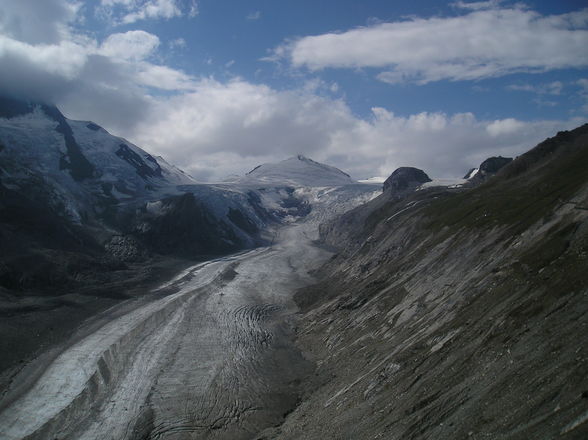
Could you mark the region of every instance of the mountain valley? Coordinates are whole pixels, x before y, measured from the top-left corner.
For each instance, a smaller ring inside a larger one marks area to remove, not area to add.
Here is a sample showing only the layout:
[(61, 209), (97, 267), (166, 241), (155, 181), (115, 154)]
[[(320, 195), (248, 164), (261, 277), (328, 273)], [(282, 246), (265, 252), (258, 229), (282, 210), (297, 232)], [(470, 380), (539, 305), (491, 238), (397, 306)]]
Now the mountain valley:
[(552, 137), (515, 159), (493, 156), (459, 179), (434, 179), (418, 168), (400, 167), (383, 184), (359, 183), (344, 172), (301, 155), (276, 163), (262, 164), (245, 175), (214, 183), (200, 183), (174, 166), (94, 124), (66, 119), (55, 106), (4, 99), (0, 100), (0, 353), (0, 439), (357, 439), (470, 439), (586, 438), (588, 425), (588, 125)]

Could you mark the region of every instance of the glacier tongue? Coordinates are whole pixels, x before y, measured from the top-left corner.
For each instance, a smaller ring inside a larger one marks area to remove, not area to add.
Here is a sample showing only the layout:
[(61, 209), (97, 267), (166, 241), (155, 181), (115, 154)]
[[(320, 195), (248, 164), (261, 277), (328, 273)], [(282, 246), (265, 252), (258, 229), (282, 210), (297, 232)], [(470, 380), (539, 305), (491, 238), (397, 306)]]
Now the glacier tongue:
[(307, 225), (298, 225), (280, 230), (274, 245), (196, 265), (172, 282), (179, 292), (147, 304), (110, 322), (66, 350), (51, 364), (33, 387), (0, 414), (1, 437), (8, 440), (57, 438), (98, 439), (109, 438), (126, 439), (143, 438), (147, 435), (163, 439), (182, 432), (201, 434), (217, 431), (215, 438), (245, 438), (253, 427), (260, 428), (274, 424), (297, 403), (296, 389), (291, 386), (307, 371), (308, 365), (291, 344), (289, 317), (295, 308), (290, 297), (294, 290), (312, 281), (308, 272), (331, 254), (312, 245), (306, 234)]

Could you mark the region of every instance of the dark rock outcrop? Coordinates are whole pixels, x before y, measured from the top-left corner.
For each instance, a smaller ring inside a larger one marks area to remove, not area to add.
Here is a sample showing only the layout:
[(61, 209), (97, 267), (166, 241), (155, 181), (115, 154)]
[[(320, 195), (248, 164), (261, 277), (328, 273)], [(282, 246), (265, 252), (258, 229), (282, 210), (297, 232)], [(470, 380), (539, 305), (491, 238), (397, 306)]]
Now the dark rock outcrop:
[(125, 144), (120, 144), (118, 150), (116, 151), (116, 155), (127, 162), (135, 168), (138, 175), (144, 178), (162, 177), (162, 172), (161, 168), (155, 159), (149, 155), (145, 155), (145, 160), (138, 154), (133, 151)]
[(510, 163), (514, 159), (500, 156), (495, 157), (491, 157), (483, 161), (478, 168), (474, 168), (469, 171), (464, 177), (464, 179), (468, 179), (470, 182), (470, 186), (479, 184), (485, 181), (489, 178), (495, 175), (501, 169)]
[[(215, 255), (224, 254), (242, 249), (245, 245), (230, 226), (212, 215), (204, 204), (199, 201), (191, 192), (182, 195), (169, 197), (160, 201), (161, 207), (157, 213), (153, 214), (146, 210), (138, 215), (133, 235), (153, 251), (165, 255), (177, 255), (187, 258), (194, 258), (206, 255)], [(253, 222), (240, 212), (238, 219), (241, 227), (245, 224), (252, 230), (255, 226)], [(237, 218), (233, 210), (232, 221)]]
[(428, 175), (423, 171), (417, 168), (409, 167), (400, 167), (393, 172), (385, 181), (383, 187), (384, 192), (400, 192), (416, 188), (422, 184), (431, 181)]
[(487, 159), (481, 164), (479, 168), (481, 172), (488, 174), (495, 174), (503, 167), (509, 163), (514, 159), (505, 157), (500, 156), (492, 157)]

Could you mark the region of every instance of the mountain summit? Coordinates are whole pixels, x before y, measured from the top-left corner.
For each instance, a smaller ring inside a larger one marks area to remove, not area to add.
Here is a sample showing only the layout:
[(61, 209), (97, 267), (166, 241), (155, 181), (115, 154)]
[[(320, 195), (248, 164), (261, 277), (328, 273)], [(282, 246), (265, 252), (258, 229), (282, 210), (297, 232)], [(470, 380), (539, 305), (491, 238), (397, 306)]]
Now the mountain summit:
[(255, 168), (244, 176), (241, 180), (242, 183), (257, 183), (299, 186), (317, 187), (338, 186), (356, 183), (349, 175), (334, 167), (317, 162), (302, 155), (298, 155), (276, 163), (271, 163), (263, 164)]
[(386, 180), (383, 187), (384, 191), (393, 192), (399, 192), (413, 189), (422, 184), (427, 182), (431, 182), (431, 180), (425, 172), (419, 169), (411, 167), (400, 167), (393, 172)]

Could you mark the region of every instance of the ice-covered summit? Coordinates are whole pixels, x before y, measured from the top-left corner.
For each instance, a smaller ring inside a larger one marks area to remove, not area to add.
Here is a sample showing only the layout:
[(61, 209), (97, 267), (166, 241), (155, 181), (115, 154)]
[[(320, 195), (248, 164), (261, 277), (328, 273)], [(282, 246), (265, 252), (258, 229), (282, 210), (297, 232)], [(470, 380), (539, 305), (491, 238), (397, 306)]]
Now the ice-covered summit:
[(269, 163), (263, 164), (255, 168), (240, 179), (241, 183), (267, 184), (285, 186), (325, 187), (346, 185), (356, 183), (349, 175), (334, 167), (317, 162), (302, 155), (298, 155), (276, 163)]
[(122, 138), (114, 136), (93, 122), (69, 120), (53, 105), (26, 102), (0, 97), (0, 144), (2, 148), (2, 174), (15, 185), (19, 185), (34, 172), (63, 190), (78, 191), (83, 186), (87, 191), (118, 199), (133, 197), (163, 187), (195, 183), (194, 179), (160, 157), (155, 157)]
[(105, 217), (121, 202), (131, 202), (145, 197), (155, 198), (168, 194), (176, 194), (178, 185), (186, 185), (196, 183), (192, 178), (160, 157), (155, 157), (122, 138), (114, 136), (93, 122), (68, 120), (54, 105), (19, 100), (0, 96), (0, 186), (15, 192), (15, 199), (30, 199), (41, 205), (42, 198), (50, 209), (78, 224), (95, 215)]

